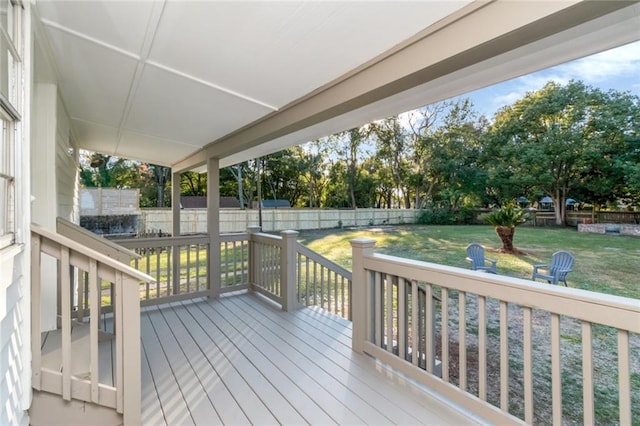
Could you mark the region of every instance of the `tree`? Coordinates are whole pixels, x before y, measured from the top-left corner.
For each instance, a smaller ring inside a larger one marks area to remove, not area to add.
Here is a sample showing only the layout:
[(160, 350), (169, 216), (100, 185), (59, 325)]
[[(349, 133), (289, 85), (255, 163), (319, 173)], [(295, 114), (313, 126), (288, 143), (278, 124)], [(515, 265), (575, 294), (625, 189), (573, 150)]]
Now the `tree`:
[(263, 157), (262, 186), (263, 199), (287, 199), (292, 206), (302, 206), (303, 194), (307, 194), (307, 187), (301, 178), (306, 172), (307, 163), (306, 159), (306, 155), (303, 148), (299, 146), (295, 146)]
[[(356, 193), (356, 188), (360, 173), (359, 160), (362, 154), (362, 147), (369, 137), (369, 131), (368, 126), (363, 126), (339, 133), (330, 137), (328, 141), (333, 147), (334, 152), (346, 163), (346, 173), (347, 189), (351, 208), (358, 208)], [(334, 175), (330, 175), (334, 179)]]
[[(412, 153), (407, 132), (401, 125), (397, 115), (372, 123), (371, 132), (375, 137), (377, 144), (376, 158), (381, 165), (385, 168), (393, 186), (394, 192), (399, 199), (398, 204), (407, 208), (411, 208), (411, 201), (410, 192), (408, 186), (408, 171), (410, 168), (410, 160)], [(387, 206), (391, 208), (391, 203)]]
[[(140, 177), (139, 163), (108, 155), (102, 154), (96, 154), (84, 151), (81, 155), (80, 160), (81, 169), (79, 173), (80, 183), (83, 187), (89, 188), (91, 187), (128, 188), (137, 188), (137, 183)], [(91, 156), (96, 156), (102, 160), (98, 167), (90, 167), (90, 158)]]
[[(79, 174), (82, 187), (105, 187), (123, 189), (140, 189), (140, 207), (165, 207), (170, 205), (170, 181), (171, 169), (167, 167), (125, 159), (113, 156), (102, 154), (83, 152), (80, 159), (81, 168)], [(96, 156), (101, 159), (100, 165), (96, 167), (91, 167), (90, 158)]]
[(205, 196), (207, 193), (207, 173), (201, 173), (190, 171), (184, 172), (180, 175), (181, 186), (181, 195), (188, 196)]
[[(486, 125), (486, 119), (475, 112), (470, 99), (461, 99), (455, 102), (447, 102), (433, 106), (433, 110), (430, 114), (424, 113), (425, 119), (412, 124), (415, 143), (415, 160), (419, 176), (412, 179), (421, 181), (423, 186), (428, 188), (424, 197), (429, 204), (435, 207), (451, 209), (458, 209), (465, 205), (478, 203), (485, 188), (486, 172), (481, 169), (479, 160), (482, 149), (482, 140)], [(416, 123), (425, 123), (427, 119), (431, 121), (416, 127)]]
[(606, 93), (586, 86), (580, 82), (572, 81), (564, 86), (550, 81), (538, 92), (528, 93), (523, 98), (497, 112), (488, 136), (487, 157), (491, 159), (490, 172), (491, 182), (489, 186), (497, 188), (502, 202), (521, 194), (525, 188), (553, 197), (557, 224), (564, 224), (566, 199), (580, 193), (584, 201), (602, 203), (615, 200), (620, 194), (626, 177), (616, 163), (628, 149), (631, 135), (638, 135), (638, 97), (613, 91)]
[(518, 209), (512, 204), (508, 204), (486, 216), (486, 220), (489, 224), (494, 226), (496, 233), (503, 243), (502, 251), (511, 254), (518, 252), (514, 247), (513, 243), (516, 227), (526, 221), (526, 213), (523, 209)]

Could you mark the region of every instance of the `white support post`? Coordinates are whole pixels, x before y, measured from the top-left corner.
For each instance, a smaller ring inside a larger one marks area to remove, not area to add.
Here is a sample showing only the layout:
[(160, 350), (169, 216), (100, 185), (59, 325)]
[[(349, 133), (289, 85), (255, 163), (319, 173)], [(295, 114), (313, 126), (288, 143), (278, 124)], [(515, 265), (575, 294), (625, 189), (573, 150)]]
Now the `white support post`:
[(221, 288), (221, 258), (220, 243), (221, 245), (219, 220), (220, 206), (219, 175), (219, 160), (216, 158), (209, 158), (207, 165), (207, 227), (209, 238), (209, 242), (208, 277), (209, 291), (210, 297), (218, 298)]
[(256, 252), (255, 245), (253, 239), (253, 235), (259, 233), (261, 230), (260, 226), (254, 226), (256, 225), (247, 227), (248, 239), (248, 261), (249, 275), (248, 279), (249, 283), (249, 290), (253, 292), (253, 287), (256, 282), (257, 276), (257, 265), (258, 260), (256, 256)]
[[(172, 193), (172, 236), (177, 236), (181, 234), (181, 210), (180, 206), (181, 202), (180, 187), (180, 173), (172, 173), (172, 185), (171, 189)], [(171, 256), (171, 275), (170, 279), (172, 284), (172, 291), (171, 293), (175, 295), (180, 293), (180, 245), (172, 245), (170, 250)]]
[(369, 281), (364, 265), (364, 257), (372, 255), (375, 244), (375, 240), (365, 239), (355, 239), (351, 241), (353, 262), (351, 299), (352, 307), (352, 349), (356, 352), (363, 353), (364, 347), (364, 343), (368, 337), (367, 334), (367, 324), (369, 320), (370, 312), (370, 305), (369, 292), (367, 286)]
[(181, 235), (181, 196), (180, 191), (181, 177), (181, 173), (172, 173), (171, 192), (172, 190), (172, 236), (176, 236)]
[(285, 230), (280, 233), (283, 244), (281, 250), (280, 268), (281, 280), (281, 295), (283, 299), (282, 308), (285, 311), (292, 311), (298, 308), (296, 270), (296, 256), (297, 252), (296, 248), (298, 232), (291, 230)]

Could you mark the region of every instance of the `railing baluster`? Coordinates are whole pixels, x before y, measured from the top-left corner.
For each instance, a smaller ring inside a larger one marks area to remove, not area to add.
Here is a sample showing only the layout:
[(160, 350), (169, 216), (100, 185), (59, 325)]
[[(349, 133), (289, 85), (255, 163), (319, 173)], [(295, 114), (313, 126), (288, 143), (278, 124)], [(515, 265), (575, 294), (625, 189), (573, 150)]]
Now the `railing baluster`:
[[(338, 280), (338, 275), (335, 271), (333, 274), (333, 279), (331, 282), (333, 285), (333, 291), (334, 295), (333, 302), (333, 312), (337, 314), (339, 309), (338, 308), (339, 299), (338, 296), (338, 289), (339, 285)], [(331, 270), (329, 270), (329, 273), (331, 273)]]
[(274, 246), (268, 246), (268, 257), (270, 264), (270, 271), (269, 288), (269, 292), (277, 294), (277, 285), (275, 257), (275, 251), (276, 251)]
[(236, 241), (234, 241), (232, 245), (232, 254), (233, 252), (232, 261), (232, 281), (231, 285), (235, 285), (239, 283), (237, 278), (238, 268), (238, 259), (239, 255), (238, 250), (238, 245)]
[(523, 307), (523, 357), (524, 393), (524, 400), (525, 422), (530, 424), (533, 423), (533, 378), (532, 345), (532, 309), (528, 307)]
[(500, 408), (507, 413), (509, 409), (509, 360), (508, 337), (508, 305), (505, 301), (500, 301), (500, 363)]
[(486, 401), (487, 395), (487, 339), (486, 326), (487, 322), (486, 317), (486, 298), (483, 296), (478, 296), (478, 374), (478, 395), (481, 400)]
[(417, 281), (413, 280), (411, 282), (411, 328), (412, 340), (411, 344), (412, 356), (412, 363), (415, 367), (419, 365), (420, 350), (419, 349), (420, 330), (419, 323), (419, 290)]
[(375, 338), (375, 343), (377, 347), (382, 347), (382, 343), (383, 325), (382, 321), (383, 315), (382, 311), (383, 307), (382, 299), (383, 295), (382, 276), (380, 272), (376, 272), (374, 275), (374, 318), (373, 331)]
[(60, 279), (63, 286), (60, 296), (61, 300), (61, 323), (62, 369), (62, 398), (68, 401), (71, 399), (71, 341), (71, 294), (65, 286), (70, 284), (70, 280), (69, 267), (70, 263), (69, 259), (70, 255), (68, 247), (61, 246), (60, 251), (60, 258), (59, 262), (60, 274)]
[(230, 259), (229, 252), (229, 246), (228, 242), (224, 242), (224, 263), (223, 261), (225, 277), (224, 283), (225, 285), (229, 285), (229, 275), (230, 277), (229, 270)]
[(433, 300), (432, 285), (429, 283), (425, 283), (425, 333), (426, 369), (428, 373), (433, 373), (435, 362), (434, 355), (435, 345), (435, 341), (433, 333), (433, 326), (434, 328), (433, 319), (434, 318), (433, 311)]
[[(297, 282), (296, 285), (297, 303), (302, 303), (301, 297), (302, 289), (301, 287), (303, 283), (302, 278), (302, 256), (298, 251), (296, 254)], [(304, 306), (305, 304), (306, 306), (306, 300), (305, 302)]]
[(562, 424), (562, 376), (561, 365), (560, 330), (560, 315), (553, 313), (551, 316), (551, 355), (552, 397), (552, 414), (554, 424)]
[(324, 275), (324, 268), (321, 264), (319, 268), (320, 269), (319, 273), (320, 289), (320, 307), (324, 309), (325, 302)]
[(619, 424), (624, 425), (632, 424), (631, 399), (630, 363), (629, 346), (629, 332), (625, 330), (617, 330), (618, 363), (619, 397)]
[(386, 335), (387, 351), (393, 353), (393, 343), (394, 339), (393, 324), (394, 317), (393, 316), (393, 296), (394, 282), (396, 278), (395, 276), (385, 275), (385, 293), (386, 297), (385, 308), (386, 330)]
[(408, 322), (407, 295), (406, 280), (403, 278), (398, 278), (398, 297), (397, 301), (398, 311), (397, 327), (398, 331), (398, 356), (405, 360), (407, 359), (407, 326)]
[(205, 256), (207, 251), (206, 246), (205, 246), (201, 244), (197, 244), (196, 247), (197, 247), (196, 260), (196, 284), (195, 282), (196, 287), (195, 289), (196, 291), (200, 291), (201, 287), (201, 277), (200, 266), (201, 258), (200, 254), (203, 249), (205, 250)]
[(90, 306), (90, 321), (89, 325), (90, 329), (90, 364), (91, 386), (91, 401), (95, 403), (99, 403), (99, 360), (98, 343), (99, 331), (98, 327), (99, 319), (99, 303), (100, 295), (97, 262), (95, 259), (89, 259), (88, 284)]
[(72, 271), (76, 273), (71, 273), (71, 277), (76, 276), (76, 292), (77, 302), (76, 319), (79, 323), (83, 323), (84, 311), (84, 287), (85, 289), (84, 273), (78, 269), (73, 268)]
[(594, 393), (593, 370), (593, 356), (592, 333), (592, 324), (586, 321), (582, 321), (582, 361), (583, 383), (583, 405), (584, 425), (591, 425), (595, 424), (594, 413)]
[[(191, 292), (191, 254), (192, 244), (188, 243), (186, 246), (186, 292), (189, 293)], [(197, 250), (197, 245), (196, 248)]]
[(161, 287), (160, 289), (161, 283), (160, 274), (161, 270), (160, 265), (160, 253), (161, 248), (159, 248), (155, 250), (156, 258), (156, 293), (155, 297), (156, 299), (161, 297)]
[(466, 391), (467, 389), (467, 365), (466, 342), (466, 292), (460, 291), (458, 292), (459, 318), (458, 326), (459, 336), (459, 386), (461, 390)]
[(316, 287), (317, 279), (317, 263), (315, 262), (313, 262), (313, 296), (314, 306), (317, 305), (317, 291)]
[(449, 302), (449, 292), (447, 288), (443, 287), (441, 293), (441, 324), (441, 341), (442, 349), (441, 347), (442, 356), (441, 354), (442, 368), (442, 377), (445, 382), (449, 382), (449, 330), (448, 326), (449, 320), (448, 306)]
[(340, 296), (341, 304), (341, 312), (343, 317), (344, 317), (345, 309), (345, 302), (344, 304), (345, 298), (345, 280), (344, 276), (341, 276), (340, 285), (341, 298)]

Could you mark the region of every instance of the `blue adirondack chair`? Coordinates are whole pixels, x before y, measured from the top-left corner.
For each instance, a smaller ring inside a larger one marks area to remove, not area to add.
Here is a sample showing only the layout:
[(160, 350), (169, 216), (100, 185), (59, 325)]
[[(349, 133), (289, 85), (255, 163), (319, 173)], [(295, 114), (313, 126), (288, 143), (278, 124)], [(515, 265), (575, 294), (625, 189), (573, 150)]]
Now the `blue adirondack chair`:
[(532, 281), (538, 278), (546, 279), (549, 283), (558, 285), (557, 284), (562, 281), (566, 287), (567, 285), (566, 277), (568, 273), (572, 271), (572, 267), (574, 262), (574, 255), (567, 251), (558, 251), (552, 254), (551, 264), (537, 264), (533, 265)]
[(475, 243), (473, 243), (468, 245), (466, 249), (467, 253), (466, 261), (471, 262), (471, 270), (482, 270), (491, 273), (497, 274), (496, 265), (497, 261), (489, 258), (485, 258), (485, 251), (482, 245)]

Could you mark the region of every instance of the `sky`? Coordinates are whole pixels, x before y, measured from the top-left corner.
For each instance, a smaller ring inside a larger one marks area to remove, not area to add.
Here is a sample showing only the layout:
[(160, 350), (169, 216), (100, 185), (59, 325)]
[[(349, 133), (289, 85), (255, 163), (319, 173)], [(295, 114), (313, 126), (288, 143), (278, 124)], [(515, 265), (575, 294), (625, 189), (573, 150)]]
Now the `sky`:
[(490, 119), (499, 108), (508, 105), (521, 98), (528, 92), (536, 91), (542, 88), (547, 82), (552, 80), (563, 85), (572, 79), (582, 81), (587, 85), (607, 91), (613, 89), (623, 92), (628, 91), (632, 94), (640, 96), (640, 41), (573, 61), (468, 93), (462, 96), (470, 98), (473, 102), (476, 110)]

